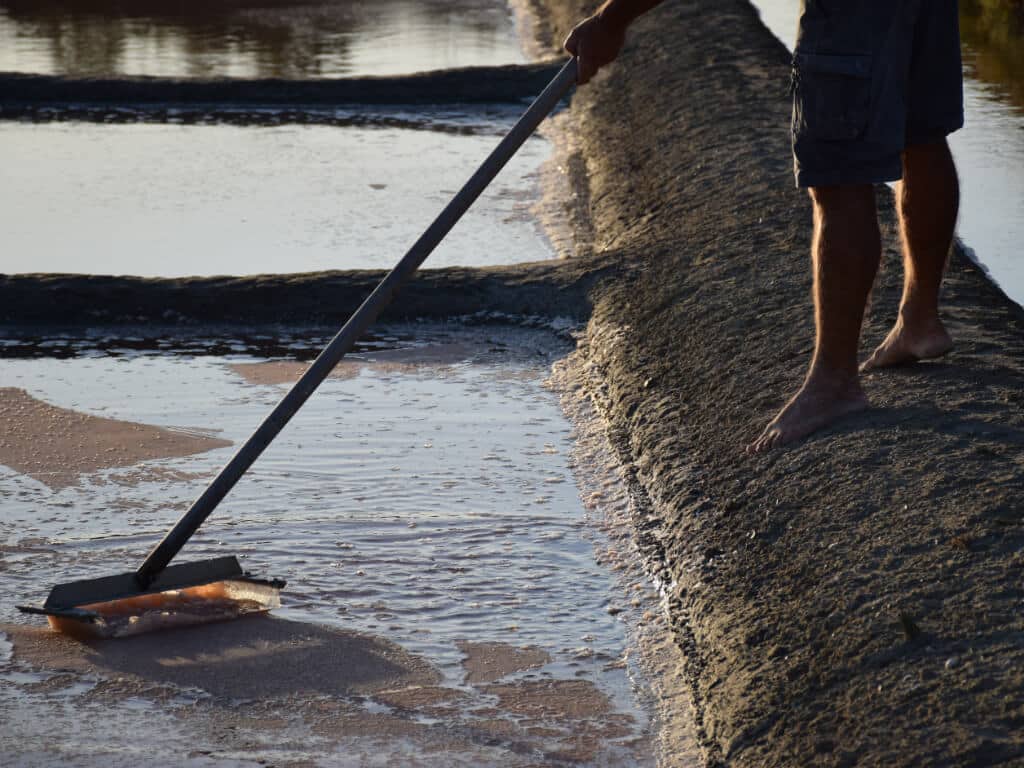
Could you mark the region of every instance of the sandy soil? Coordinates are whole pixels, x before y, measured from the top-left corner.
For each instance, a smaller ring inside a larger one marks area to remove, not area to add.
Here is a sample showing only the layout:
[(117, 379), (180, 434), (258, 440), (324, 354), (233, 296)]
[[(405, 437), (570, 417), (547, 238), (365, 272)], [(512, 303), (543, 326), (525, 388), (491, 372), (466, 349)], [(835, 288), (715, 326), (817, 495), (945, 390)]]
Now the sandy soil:
[(99, 417), (55, 406), (34, 398), (24, 390), (16, 388), (0, 388), (0, 463), (57, 489), (74, 484), (79, 476), (105, 469), (133, 466), (145, 461), (185, 456), (230, 445), (228, 441), (201, 435), (183, 433), (148, 425)]

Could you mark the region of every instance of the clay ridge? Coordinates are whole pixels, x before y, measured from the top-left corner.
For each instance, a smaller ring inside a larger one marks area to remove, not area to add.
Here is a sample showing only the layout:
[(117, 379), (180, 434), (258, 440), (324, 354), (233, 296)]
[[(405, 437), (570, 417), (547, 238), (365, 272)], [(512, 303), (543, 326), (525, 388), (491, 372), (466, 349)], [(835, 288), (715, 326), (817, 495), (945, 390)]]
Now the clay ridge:
[[(632, 268), (626, 277), (599, 287), (581, 354), (603, 382), (594, 392), (640, 487), (637, 526), (649, 555), (661, 560), (678, 641), (688, 653), (687, 672), (707, 764), (733, 766), (994, 765), (1024, 760), (1021, 617), (1024, 522), (1018, 492), (1024, 481), (1024, 314), (959, 253), (953, 256), (944, 292), (944, 313), (958, 347), (944, 360), (871, 375), (864, 384), (875, 408), (786, 450), (751, 459), (742, 450), (800, 383), (813, 342), (808, 259), (811, 211), (805, 194), (794, 189), (788, 149), (788, 51), (766, 31), (753, 7), (739, 0), (712, 3), (668, 2), (637, 24), (620, 62), (574, 98), (572, 116), (586, 162), (596, 251)], [(901, 278), (891, 194), (878, 190), (887, 250), (862, 341), (864, 355), (881, 340), (896, 316)], [(587, 5), (573, 0), (535, 0), (551, 10), (548, 41), (552, 48)]]

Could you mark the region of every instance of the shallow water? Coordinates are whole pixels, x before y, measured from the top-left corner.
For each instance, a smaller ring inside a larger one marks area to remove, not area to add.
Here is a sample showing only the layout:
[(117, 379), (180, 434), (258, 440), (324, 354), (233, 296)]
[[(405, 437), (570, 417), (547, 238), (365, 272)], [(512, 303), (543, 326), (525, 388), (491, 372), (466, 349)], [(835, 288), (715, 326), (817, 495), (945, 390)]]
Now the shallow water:
[[(391, 269), (497, 143), (498, 124), (486, 123), (469, 135), (377, 127), (285, 126), (263, 127), (0, 122), (0, 165), (5, 169), (0, 195), (4, 236), (0, 273), (56, 272), (153, 276), (238, 275), (364, 268)], [(425, 267), (505, 264), (553, 258), (553, 252), (529, 212), (538, 195), (537, 168), (550, 152), (550, 144), (537, 136), (528, 141), (429, 259)]]
[[(1020, 255), (1024, 234), (1024, 119), (1024, 58), (1019, 54), (1024, 48), (1024, 23), (999, 22), (995, 33), (989, 29), (977, 3), (963, 2), (961, 12), (962, 50), (964, 65), (965, 127), (949, 138), (961, 178), (961, 204), (958, 232), (977, 259), (1009, 296), (1019, 303), (1024, 303), (1024, 267)], [(759, 9), (766, 26), (791, 49), (795, 42), (800, 3), (796, 0), (752, 0), (752, 4)]]
[[(546, 333), (496, 328), (471, 330), (421, 326), (393, 330), (374, 342), (378, 348), (418, 346), (417, 355), (364, 351), (355, 369), (328, 380), (188, 545), (182, 560), (237, 553), (248, 570), (289, 579), (280, 618), (380, 635), (438, 666), (446, 686), (466, 689), (459, 640), (536, 646), (551, 655), (550, 662), (508, 679), (587, 681), (609, 697), (635, 736), (645, 735), (651, 723), (633, 688), (623, 610), (658, 609), (649, 588), (623, 596), (616, 586), (612, 550), (590, 527), (570, 465), (572, 430), (542, 379), (565, 346)], [(0, 558), (1, 622), (26, 622), (14, 612), (14, 603), (40, 601), (53, 583), (132, 569), (233, 451), (233, 447), (82, 476), (79, 484), (59, 490), (0, 467), (0, 536), (7, 543)], [(93, 349), (73, 358), (8, 358), (0, 361), (0, 386), (24, 388), (41, 400), (85, 413), (219, 436), (239, 444), (285, 390), (281, 385), (250, 384), (259, 357), (128, 353), (117, 358)], [(41, 699), (31, 692), (33, 670), (8, 665), (0, 675), (0, 706), (21, 710), (0, 738), (6, 751), (33, 758), (25, 739), (39, 733), (33, 721), (78, 734), (87, 762), (129, 757), (138, 747), (91, 727), (67, 692)], [(118, 700), (110, 716), (127, 728), (138, 727), (138, 711), (172, 711), (141, 694)], [(144, 748), (182, 744), (182, 724), (154, 713)], [(380, 754), (395, 756), (405, 743), (392, 739)], [(242, 762), (268, 753), (255, 747), (234, 757)], [(501, 757), (482, 753), (478, 764), (503, 764)], [(650, 753), (630, 751), (634, 764), (644, 764)], [(491, 699), (485, 694), (466, 706), (483, 707)]]
[(245, 0), (229, 3), (169, 3), (150, 0), (96, 0), (74, 4), (55, 0), (0, 0), (0, 70), (82, 76), (142, 75), (184, 77), (265, 77), (310, 78), (403, 73), (485, 64), (521, 63), (524, 59), (508, 5), (492, 0), (349, 0), (340, 3), (321, 0)]

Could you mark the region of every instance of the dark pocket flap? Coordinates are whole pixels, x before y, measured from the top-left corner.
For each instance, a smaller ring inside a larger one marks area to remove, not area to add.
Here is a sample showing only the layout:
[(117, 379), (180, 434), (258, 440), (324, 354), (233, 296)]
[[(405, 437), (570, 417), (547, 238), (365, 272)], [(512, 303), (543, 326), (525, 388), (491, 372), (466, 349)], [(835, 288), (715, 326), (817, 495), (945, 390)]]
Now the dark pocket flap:
[(871, 76), (872, 57), (868, 55), (856, 54), (838, 55), (826, 54), (813, 54), (798, 52), (793, 57), (795, 68), (800, 72), (867, 78)]

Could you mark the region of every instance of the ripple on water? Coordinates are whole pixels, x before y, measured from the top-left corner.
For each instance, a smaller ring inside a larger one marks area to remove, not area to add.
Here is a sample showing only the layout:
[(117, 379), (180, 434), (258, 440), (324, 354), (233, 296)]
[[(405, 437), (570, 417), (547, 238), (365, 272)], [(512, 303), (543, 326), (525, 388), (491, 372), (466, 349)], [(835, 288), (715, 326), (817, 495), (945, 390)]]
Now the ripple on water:
[[(533, 332), (494, 329), (462, 330), (455, 355), (443, 331), (418, 328), (426, 347), (401, 361), (356, 360), (358, 371), (328, 380), (188, 545), (187, 560), (236, 552), (247, 569), (288, 579), (278, 620), (384, 637), (438, 670), (439, 701), (389, 699), (387, 710), (337, 709), (331, 716), (385, 737), (395, 750), (405, 737), (440, 745), (443, 729), (476, 734), (469, 742), (505, 745), (476, 755), (468, 764), (527, 764), (507, 749), (518, 743), (537, 753), (592, 764), (595, 749), (639, 765), (649, 761), (648, 716), (636, 699), (624, 659), (627, 638), (621, 618), (608, 613), (612, 574), (595, 560), (592, 540), (585, 535), (584, 506), (570, 470), (571, 437), (556, 397), (541, 384), (551, 361), (565, 350), (557, 341)], [(284, 385), (250, 375), (254, 365), (282, 366), (245, 356), (119, 357), (0, 360), (0, 380), (54, 406), (167, 429), (216, 431), (233, 445), (183, 457), (154, 460), (131, 472), (116, 468), (92, 472), (59, 491), (8, 470), (0, 470), (0, 490), (13, 499), (0, 514), (0, 531), (7, 542), (0, 581), (13, 602), (40, 600), (53, 582), (131, 569), (284, 392)], [(161, 712), (174, 712), (181, 685), (159, 697)], [(101, 687), (84, 698), (117, 707), (118, 698)], [(0, 620), (14, 620), (9, 603), (0, 607)], [(151, 702), (155, 693), (133, 692), (134, 699)], [(308, 700), (301, 717), (319, 718)], [(231, 658), (253, 657), (242, 650), (225, 652)], [(433, 342), (440, 350), (435, 359), (426, 351)], [(32, 699), (42, 712), (52, 704)], [(11, 684), (24, 698), (27, 686)]]

